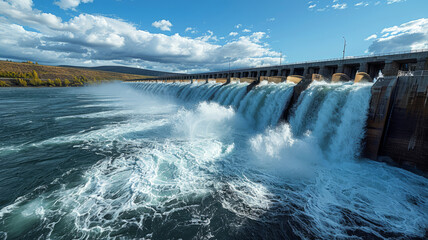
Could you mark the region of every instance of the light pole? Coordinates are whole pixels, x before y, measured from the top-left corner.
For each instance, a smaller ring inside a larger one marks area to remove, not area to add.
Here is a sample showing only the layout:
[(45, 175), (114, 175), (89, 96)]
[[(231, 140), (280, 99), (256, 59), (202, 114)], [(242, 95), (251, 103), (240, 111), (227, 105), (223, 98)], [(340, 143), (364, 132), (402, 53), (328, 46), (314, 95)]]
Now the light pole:
[(344, 38), (343, 36), (344, 42), (343, 55), (343, 60), (345, 57), (346, 43), (346, 41), (345, 36)]
[(279, 58), (280, 62), (279, 60), (280, 64), (278, 65), (282, 65), (282, 51), (280, 51), (280, 60)]
[(231, 65), (230, 60), (230, 56), (228, 59), (229, 70), (228, 71), (228, 81), (229, 83), (231, 78), (230, 73), (231, 68), (230, 65), (231, 67), (230, 63)]
[(228, 64), (229, 68), (229, 76), (230, 74), (231, 68), (230, 57), (229, 60)]

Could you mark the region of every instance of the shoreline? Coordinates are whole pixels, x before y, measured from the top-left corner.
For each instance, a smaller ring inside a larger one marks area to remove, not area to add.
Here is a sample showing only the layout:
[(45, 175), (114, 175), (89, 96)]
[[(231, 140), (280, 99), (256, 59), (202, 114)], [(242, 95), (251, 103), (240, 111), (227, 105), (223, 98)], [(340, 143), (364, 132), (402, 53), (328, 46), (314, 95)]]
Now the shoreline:
[(98, 84), (105, 82), (119, 81), (121, 80), (102, 80), (76, 79), (70, 80), (66, 79), (62, 80), (58, 78), (54, 80), (48, 79), (37, 79), (39, 78), (34, 79), (12, 78), (0, 78), (0, 88), (9, 88), (13, 87), (20, 88), (27, 88), (31, 87), (32, 88), (55, 87), (82, 87), (82, 86)]

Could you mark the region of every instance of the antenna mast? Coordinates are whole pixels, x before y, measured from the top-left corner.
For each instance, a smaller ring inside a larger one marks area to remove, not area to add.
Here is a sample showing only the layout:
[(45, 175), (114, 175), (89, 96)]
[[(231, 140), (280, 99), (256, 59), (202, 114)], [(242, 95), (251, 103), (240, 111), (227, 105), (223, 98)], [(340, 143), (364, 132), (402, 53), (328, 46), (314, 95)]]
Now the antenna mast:
[(343, 55), (343, 59), (345, 59), (345, 55), (346, 45), (346, 41), (345, 37), (343, 37), (344, 41)]

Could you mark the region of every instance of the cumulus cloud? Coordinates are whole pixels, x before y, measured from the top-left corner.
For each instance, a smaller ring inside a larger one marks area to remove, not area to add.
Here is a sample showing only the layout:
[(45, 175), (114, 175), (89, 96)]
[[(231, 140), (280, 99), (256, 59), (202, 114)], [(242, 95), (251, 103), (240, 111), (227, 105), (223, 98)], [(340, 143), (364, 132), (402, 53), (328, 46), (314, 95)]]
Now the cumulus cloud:
[(248, 29), (244, 29), (245, 30), (241, 30), (243, 31), (241, 32), (248, 33), (252, 31)]
[(171, 27), (173, 26), (171, 22), (167, 20), (159, 20), (161, 21), (156, 21), (152, 23), (152, 26), (160, 29), (163, 31), (171, 31)]
[(238, 34), (238, 32), (231, 32), (230, 31), (229, 36), (237, 36)]
[(66, 10), (67, 9), (74, 9), (74, 11), (76, 7), (80, 5), (80, 3), (89, 3), (94, 1), (92, 0), (61, 0), (53, 2), (61, 8)]
[(369, 52), (374, 53), (401, 51), (424, 49), (428, 48), (428, 18), (422, 18), (412, 21), (396, 26), (386, 28), (381, 31), (382, 36), (373, 41), (368, 50)]
[(250, 67), (276, 64), (279, 53), (272, 51), (264, 41), (267, 35), (263, 32), (255, 32), (248, 36), (243, 36), (223, 44), (217, 44), (215, 34), (211, 31), (197, 38), (184, 37), (179, 34), (167, 35), (139, 29), (134, 25), (119, 19), (89, 14), (80, 14), (66, 21), (52, 14), (43, 12), (34, 8), (32, 0), (0, 0), (0, 50), (0, 58), (5, 58), (19, 60), (30, 60), (58, 65), (62, 64), (87, 65), (120, 64), (138, 66), (146, 68), (182, 72), (186, 69), (192, 69), (196, 71), (218, 70), (226, 68), (230, 59), (232, 67)]
[(309, 5), (308, 8), (311, 9), (316, 7), (318, 5), (316, 4), (311, 4), (313, 5)]
[(24, 25), (36, 25), (40, 28), (46, 31), (63, 27), (61, 18), (49, 13), (44, 13), (40, 11), (32, 9), (33, 5), (32, 0), (0, 0), (0, 14), (4, 16), (13, 19), (17, 23)]

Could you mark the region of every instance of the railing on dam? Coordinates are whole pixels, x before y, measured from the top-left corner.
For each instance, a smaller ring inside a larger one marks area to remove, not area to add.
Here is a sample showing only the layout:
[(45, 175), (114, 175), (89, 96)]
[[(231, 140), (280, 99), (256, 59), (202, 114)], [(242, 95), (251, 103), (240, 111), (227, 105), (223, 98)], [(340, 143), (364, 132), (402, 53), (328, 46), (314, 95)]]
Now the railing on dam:
[(398, 72), (398, 76), (428, 76), (428, 70), (421, 70), (417, 71), (400, 71)]
[[(288, 65), (311, 64), (310, 63), (326, 62), (333, 61), (347, 60), (365, 58), (389, 56), (397, 55), (402, 54), (406, 54), (417, 53), (428, 52), (428, 49), (420, 49), (420, 50), (400, 51), (385, 53), (374, 54), (355, 56), (348, 56), (344, 58), (334, 58), (318, 60), (306, 61), (295, 62), (285, 63)], [(284, 66), (282, 65), (275, 65), (271, 66), (268, 67), (275, 67)]]

